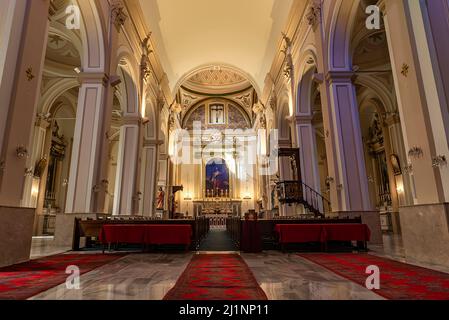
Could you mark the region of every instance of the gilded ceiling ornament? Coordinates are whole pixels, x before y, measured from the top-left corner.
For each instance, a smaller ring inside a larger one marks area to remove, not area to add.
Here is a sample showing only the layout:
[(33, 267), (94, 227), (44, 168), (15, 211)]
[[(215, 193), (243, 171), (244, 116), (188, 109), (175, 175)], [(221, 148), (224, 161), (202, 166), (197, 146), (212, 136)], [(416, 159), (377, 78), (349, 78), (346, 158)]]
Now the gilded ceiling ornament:
[(144, 54), (148, 56), (149, 54), (153, 52), (154, 51), (150, 49), (150, 38), (152, 34), (152, 32), (150, 32), (147, 36), (142, 42), (142, 48), (144, 52)]
[(440, 167), (448, 165), (447, 164), (447, 159), (445, 155), (439, 155), (437, 156), (432, 158), (432, 167), (436, 168)]
[(270, 106), (273, 111), (276, 109), (276, 99), (277, 101), (275, 94), (273, 93), (271, 97), (269, 102)]
[(409, 72), (409, 65), (405, 63), (402, 65), (401, 74), (405, 77), (407, 77)]
[(30, 82), (31, 81), (35, 78), (35, 74), (34, 76), (32, 67), (29, 67), (26, 71), (27, 80)]
[(262, 113), (260, 119), (260, 128), (262, 129), (266, 129), (267, 127), (266, 117), (264, 113)]
[(147, 82), (151, 74), (151, 70), (147, 61), (144, 57), (146, 56), (143, 56), (141, 67), (142, 77), (145, 82)]
[(117, 31), (120, 31), (120, 29), (124, 24), (126, 20), (129, 17), (125, 14), (124, 10), (124, 7), (119, 3), (112, 5), (112, 11), (111, 9), (112, 15), (112, 19), (114, 24), (117, 29)]
[(315, 2), (310, 5), (308, 12), (306, 15), (307, 21), (308, 19), (308, 24), (314, 28), (321, 22), (321, 3)]
[(282, 31), (282, 35), (284, 42), (285, 40), (285, 45), (283, 50), (281, 50), (285, 55), (289, 54), (292, 46), (292, 42), (290, 38), (283, 32)]

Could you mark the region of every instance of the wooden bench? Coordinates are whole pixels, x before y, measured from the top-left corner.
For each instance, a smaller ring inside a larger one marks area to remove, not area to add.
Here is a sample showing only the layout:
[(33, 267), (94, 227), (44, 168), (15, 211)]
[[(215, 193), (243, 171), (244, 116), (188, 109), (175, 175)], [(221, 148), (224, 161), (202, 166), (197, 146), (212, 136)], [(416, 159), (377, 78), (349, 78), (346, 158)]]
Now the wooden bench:
[(178, 224), (183, 225), (190, 225), (192, 229), (191, 248), (192, 250), (196, 250), (199, 246), (200, 242), (206, 235), (208, 231), (208, 220), (203, 218), (191, 219), (169, 219), (165, 220), (161, 219), (155, 219), (144, 217), (111, 217), (109, 216), (100, 218), (83, 220), (75, 217), (72, 250), (76, 251), (80, 251), (80, 241), (84, 236), (86, 239), (86, 247), (91, 246), (93, 237), (94, 238), (99, 240), (101, 231), (104, 225), (124, 224), (125, 225), (143, 225), (147, 224), (158, 225), (174, 225)]

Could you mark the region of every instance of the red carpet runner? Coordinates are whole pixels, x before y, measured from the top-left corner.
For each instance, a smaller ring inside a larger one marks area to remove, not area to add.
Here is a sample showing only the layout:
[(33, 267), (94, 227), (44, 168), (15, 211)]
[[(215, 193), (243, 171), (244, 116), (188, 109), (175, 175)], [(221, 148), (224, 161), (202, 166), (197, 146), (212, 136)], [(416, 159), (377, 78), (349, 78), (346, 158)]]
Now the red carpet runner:
[(298, 255), (326, 268), (331, 271), (347, 279), (364, 286), (366, 280), (369, 275), (365, 273), (367, 267), (371, 265), (379, 266), (380, 272), (380, 289), (372, 291), (385, 298), (395, 300), (449, 300), (449, 274), (435, 271), (367, 254), (300, 254)]
[(125, 255), (110, 255), (88, 254), (61, 254), (43, 258), (12, 266), (0, 268), (0, 300), (24, 300), (63, 283), (64, 283), (69, 275), (65, 273), (67, 266), (73, 265), (79, 267), (81, 275), (90, 271), (124, 256)]
[(171, 289), (164, 298), (164, 300), (267, 300), (265, 293), (260, 287), (249, 268), (240, 256), (235, 254), (203, 254), (193, 256), (192, 260), (178, 280), (174, 288)]

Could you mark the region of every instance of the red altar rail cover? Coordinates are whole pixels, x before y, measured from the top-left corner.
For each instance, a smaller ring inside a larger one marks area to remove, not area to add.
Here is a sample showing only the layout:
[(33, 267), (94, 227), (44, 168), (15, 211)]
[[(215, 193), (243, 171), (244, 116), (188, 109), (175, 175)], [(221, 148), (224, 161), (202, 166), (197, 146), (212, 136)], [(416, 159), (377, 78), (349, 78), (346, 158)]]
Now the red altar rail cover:
[(188, 245), (191, 243), (192, 229), (191, 225), (104, 225), (101, 230), (99, 239), (103, 244), (110, 243), (146, 244), (151, 244), (155, 245), (162, 244), (181, 244)]
[(318, 242), (323, 243), (329, 241), (370, 241), (371, 232), (366, 224), (278, 224), (275, 226), (275, 230), (279, 235), (279, 243), (295, 243)]

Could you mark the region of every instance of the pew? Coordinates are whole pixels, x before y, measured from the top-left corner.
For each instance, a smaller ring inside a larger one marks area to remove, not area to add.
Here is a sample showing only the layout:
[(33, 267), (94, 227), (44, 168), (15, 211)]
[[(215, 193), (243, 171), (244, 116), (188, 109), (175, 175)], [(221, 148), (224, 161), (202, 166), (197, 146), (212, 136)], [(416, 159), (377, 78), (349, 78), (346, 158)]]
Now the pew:
[(209, 230), (209, 225), (207, 219), (202, 218), (190, 219), (165, 219), (167, 220), (144, 217), (114, 217), (109, 216), (105, 217), (99, 217), (96, 219), (88, 219), (84, 220), (77, 218), (75, 218), (72, 250), (76, 251), (80, 251), (80, 241), (82, 237), (86, 238), (86, 247), (90, 246), (92, 243), (92, 238), (99, 239), (101, 231), (104, 225), (183, 225), (190, 225), (192, 230), (191, 244), (190, 249), (195, 250), (198, 248), (201, 241), (207, 234)]
[[(361, 217), (351, 218), (331, 218), (321, 219), (309, 218), (287, 217), (278, 217), (280, 218), (268, 219), (261, 219), (257, 220), (257, 225), (259, 229), (261, 245), (263, 250), (275, 250), (279, 249), (279, 238), (275, 229), (277, 224), (300, 224), (304, 225), (313, 224), (361, 224), (362, 222)], [(245, 243), (242, 247), (242, 240), (244, 240), (242, 233), (244, 224), (246, 221), (238, 217), (229, 217), (226, 222), (226, 227), (230, 236), (238, 248), (246, 247)]]

